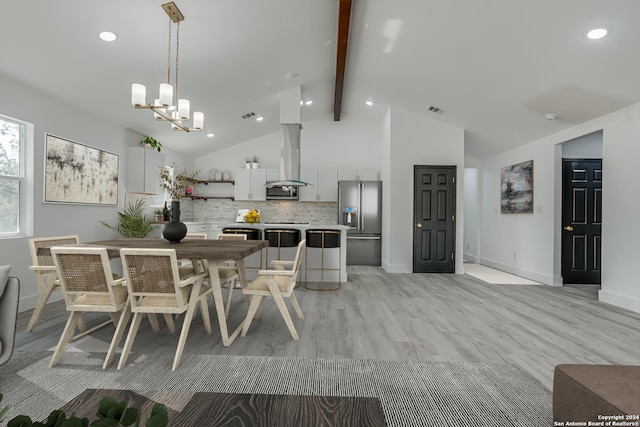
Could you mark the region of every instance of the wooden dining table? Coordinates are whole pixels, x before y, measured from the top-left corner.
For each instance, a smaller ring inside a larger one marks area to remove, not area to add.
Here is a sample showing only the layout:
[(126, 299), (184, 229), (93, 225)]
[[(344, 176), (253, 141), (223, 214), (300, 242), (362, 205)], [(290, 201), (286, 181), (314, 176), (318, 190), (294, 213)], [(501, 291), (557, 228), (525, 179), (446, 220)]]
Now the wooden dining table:
[[(204, 263), (196, 262), (202, 260), (207, 260), (209, 275), (208, 279), (211, 287), (220, 328), (223, 346), (229, 346), (241, 332), (243, 325), (242, 321), (230, 335), (229, 333), (222, 294), (222, 289), (218, 271), (218, 264), (231, 260), (235, 261), (238, 269), (239, 277), (243, 287), (247, 286), (247, 282), (244, 259), (248, 256), (268, 246), (268, 241), (262, 240), (219, 240), (197, 239), (185, 239), (178, 243), (171, 243), (164, 239), (144, 238), (127, 238), (120, 239), (86, 242), (75, 244), (63, 245), (70, 247), (105, 247), (111, 259), (120, 257), (120, 248), (170, 249), (174, 249), (178, 259), (191, 259), (197, 273)], [(50, 248), (38, 248), (39, 253), (47, 253)]]

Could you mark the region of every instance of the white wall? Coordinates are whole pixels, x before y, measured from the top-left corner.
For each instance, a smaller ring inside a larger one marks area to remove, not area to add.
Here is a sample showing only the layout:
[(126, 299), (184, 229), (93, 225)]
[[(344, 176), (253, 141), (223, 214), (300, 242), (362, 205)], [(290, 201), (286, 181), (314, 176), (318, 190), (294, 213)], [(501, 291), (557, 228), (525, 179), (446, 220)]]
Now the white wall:
[[(329, 115), (303, 123), (301, 134), (301, 169), (342, 168), (355, 168), (371, 170), (380, 170), (381, 148), (380, 131), (377, 125), (373, 125), (355, 118), (343, 115), (341, 121), (337, 122), (333, 121), (333, 115)], [(236, 169), (244, 167), (244, 158), (255, 155), (259, 157), (261, 168), (280, 168), (280, 149), (283, 136), (281, 130), (267, 135), (237, 144), (231, 147), (202, 156), (194, 160), (194, 167), (204, 172), (211, 169), (228, 170), (234, 175)]]
[(382, 194), (383, 205), (382, 208), (382, 230), (381, 253), (381, 262), (383, 267), (389, 271), (389, 262), (392, 250), (390, 239), (387, 237), (391, 235), (391, 210), (392, 204), (385, 201), (393, 200), (391, 196), (392, 181), (391, 160), (392, 152), (391, 129), (391, 109), (388, 108), (380, 124), (380, 132), (382, 148), (381, 152), (382, 160), (380, 170), (381, 180), (383, 181)]
[(602, 146), (603, 136), (602, 132), (596, 132), (562, 143), (562, 158), (587, 159), (597, 159), (602, 158)]
[(478, 262), (478, 227), (479, 205), (479, 193), (480, 189), (478, 180), (479, 176), (479, 172), (477, 168), (464, 168), (464, 226), (463, 243), (464, 259), (473, 262)]
[(604, 128), (603, 155), (603, 198), (602, 253), (602, 285), (599, 295), (600, 300), (636, 311), (640, 313), (640, 282), (637, 265), (638, 261), (638, 242), (640, 238), (640, 229), (637, 225), (640, 206), (640, 193), (634, 183), (637, 176), (640, 180), (640, 169), (637, 162), (640, 157), (640, 146), (638, 142), (640, 133), (640, 111), (636, 115), (622, 122)]
[(390, 155), (382, 161), (389, 163), (390, 181), (385, 183), (389, 190), (389, 196), (383, 199), (384, 210), (389, 212), (389, 231), (387, 235), (383, 234), (383, 241), (387, 240), (390, 248), (387, 258), (382, 260), (384, 269), (389, 272), (410, 273), (413, 268), (413, 193), (414, 165), (438, 165), (457, 166), (456, 189), (456, 218), (460, 219), (456, 222), (456, 273), (463, 273), (463, 216), (464, 204), (463, 200), (464, 164), (464, 130), (460, 128), (392, 106), (390, 116)]
[[(481, 227), (481, 263), (530, 278), (552, 286), (563, 283), (560, 276), (561, 202), (561, 166), (564, 142), (602, 131), (603, 185), (602, 269), (601, 300), (640, 312), (640, 292), (634, 267), (640, 231), (636, 225), (637, 209), (640, 205), (640, 196), (638, 192), (630, 190), (629, 184), (640, 172), (634, 163), (640, 147), (636, 142), (640, 133), (640, 104), (636, 104), (619, 111), (603, 116), (482, 161), (482, 180), (483, 203)], [(530, 159), (534, 159), (534, 214), (499, 214), (499, 190), (500, 168)]]

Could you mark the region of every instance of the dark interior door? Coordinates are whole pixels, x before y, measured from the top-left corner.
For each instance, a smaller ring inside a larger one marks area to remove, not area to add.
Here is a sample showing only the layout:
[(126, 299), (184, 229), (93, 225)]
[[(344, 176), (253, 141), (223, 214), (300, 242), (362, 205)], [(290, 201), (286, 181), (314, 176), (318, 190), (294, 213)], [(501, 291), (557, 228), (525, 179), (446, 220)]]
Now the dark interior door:
[(601, 280), (601, 246), (602, 182), (602, 159), (563, 159), (563, 167), (562, 238), (562, 275), (564, 284), (599, 284)]
[(414, 166), (414, 235), (413, 272), (417, 273), (430, 272), (444, 272), (451, 273), (455, 272), (455, 228), (456, 190), (455, 186), (456, 166)]

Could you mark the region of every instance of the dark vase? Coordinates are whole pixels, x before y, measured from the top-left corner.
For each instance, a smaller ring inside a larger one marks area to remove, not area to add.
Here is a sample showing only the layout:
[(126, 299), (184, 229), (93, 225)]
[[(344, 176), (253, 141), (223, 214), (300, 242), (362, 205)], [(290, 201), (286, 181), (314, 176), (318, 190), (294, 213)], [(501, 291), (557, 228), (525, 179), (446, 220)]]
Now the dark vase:
[(187, 232), (187, 227), (184, 223), (180, 221), (180, 202), (177, 200), (171, 202), (170, 218), (171, 216), (170, 222), (162, 226), (162, 233), (163, 237), (171, 243), (179, 243), (186, 236)]

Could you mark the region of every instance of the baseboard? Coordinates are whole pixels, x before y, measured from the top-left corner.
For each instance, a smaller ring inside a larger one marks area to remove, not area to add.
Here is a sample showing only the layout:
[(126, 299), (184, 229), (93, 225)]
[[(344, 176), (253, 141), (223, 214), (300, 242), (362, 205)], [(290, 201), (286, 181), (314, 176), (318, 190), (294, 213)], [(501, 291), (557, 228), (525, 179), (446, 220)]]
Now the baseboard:
[[(34, 309), (40, 297), (40, 294), (37, 294), (28, 296), (21, 297), (19, 301), (19, 312), (22, 312)], [(63, 298), (62, 293), (58, 291), (53, 292), (48, 301), (50, 303), (64, 299)]]
[(481, 258), (480, 264), (522, 277), (547, 285), (554, 286), (554, 280), (553, 276), (547, 275), (507, 264), (485, 258)]
[(392, 274), (401, 274), (412, 273), (412, 269), (411, 266), (403, 265), (391, 265), (383, 261), (381, 266), (385, 271), (386, 272)]
[(634, 298), (627, 296), (618, 294), (608, 291), (604, 290), (600, 290), (598, 296), (600, 301), (639, 313), (640, 313), (640, 299)]
[(463, 253), (463, 260), (466, 261), (474, 263), (478, 263), (479, 262), (479, 258), (477, 255), (468, 253)]

